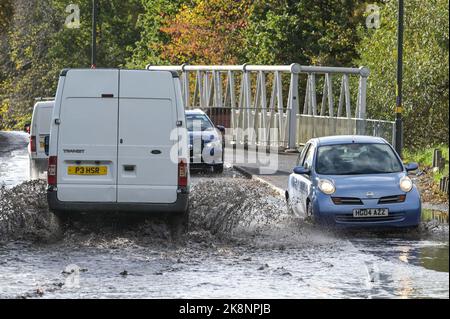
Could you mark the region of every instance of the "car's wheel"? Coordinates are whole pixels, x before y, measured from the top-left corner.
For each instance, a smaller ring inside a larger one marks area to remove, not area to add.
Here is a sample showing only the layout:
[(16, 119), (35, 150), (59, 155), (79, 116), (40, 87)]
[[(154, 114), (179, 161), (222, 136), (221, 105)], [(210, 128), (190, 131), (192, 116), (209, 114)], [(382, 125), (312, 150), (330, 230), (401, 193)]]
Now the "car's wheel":
[(173, 237), (177, 239), (181, 237), (186, 234), (187, 234), (189, 225), (189, 210), (188, 208), (185, 212), (174, 214), (174, 215), (170, 217), (170, 225), (172, 229), (172, 231)]

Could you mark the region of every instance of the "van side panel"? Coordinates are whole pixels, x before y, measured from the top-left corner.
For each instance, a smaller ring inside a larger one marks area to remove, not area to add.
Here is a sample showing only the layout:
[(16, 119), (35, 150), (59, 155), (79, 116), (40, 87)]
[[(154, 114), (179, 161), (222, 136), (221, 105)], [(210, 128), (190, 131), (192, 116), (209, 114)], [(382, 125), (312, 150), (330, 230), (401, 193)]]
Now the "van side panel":
[(65, 76), (60, 76), (55, 97), (55, 104), (53, 109), (51, 121), (50, 132), (49, 156), (57, 156), (58, 152), (58, 147), (59, 125), (55, 122), (60, 116), (60, 110), (62, 102), (63, 94), (64, 87), (66, 78)]
[(45, 149), (45, 138), (50, 135), (51, 120), (53, 109), (53, 105), (49, 106), (44, 106), (38, 109), (37, 130), (36, 138), (37, 140), (37, 154), (39, 158), (46, 158)]
[[(99, 70), (95, 72), (88, 70), (70, 70), (66, 77), (59, 117), (62, 121), (59, 125), (58, 146), (58, 200), (74, 202), (116, 202), (117, 198), (117, 148), (118, 92), (119, 74), (118, 70)], [(101, 168), (105, 175), (79, 175), (73, 171), (85, 167)]]
[[(38, 113), (39, 103), (36, 103), (33, 108), (32, 120), (31, 123), (30, 132), (30, 136), (36, 136), (36, 133), (38, 129), (37, 126), (37, 121)], [(33, 159), (37, 157), (37, 155), (36, 153), (31, 151), (31, 143), (29, 143), (28, 146), (28, 152), (30, 156), (31, 159)]]
[(172, 131), (176, 129), (177, 116), (176, 103), (172, 74), (165, 72), (131, 71), (120, 71), (119, 131), (118, 164), (118, 202), (129, 203), (173, 203), (177, 200), (178, 178), (178, 163), (171, 161), (170, 155), (172, 148), (176, 142), (170, 139)]
[(36, 152), (32, 153), (29, 145), (29, 150), (30, 156), (32, 160), (43, 160), (47, 159), (47, 155), (45, 153), (45, 138), (50, 135), (50, 131), (52, 112), (53, 112), (54, 102), (50, 101), (48, 102), (37, 102), (34, 107), (33, 112), (31, 126), (30, 135), (36, 137)]

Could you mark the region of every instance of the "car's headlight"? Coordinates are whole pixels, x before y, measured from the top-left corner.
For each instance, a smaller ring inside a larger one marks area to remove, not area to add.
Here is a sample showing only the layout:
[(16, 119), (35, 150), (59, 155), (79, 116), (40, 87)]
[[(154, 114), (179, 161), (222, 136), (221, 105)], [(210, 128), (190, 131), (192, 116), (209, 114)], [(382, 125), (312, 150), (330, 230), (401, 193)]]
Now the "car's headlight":
[(319, 180), (318, 186), (320, 190), (324, 193), (328, 195), (334, 194), (336, 189), (333, 183), (329, 180), (323, 179), (324, 180)]
[(408, 176), (404, 176), (400, 181), (400, 186), (401, 190), (405, 192), (409, 192), (411, 191), (413, 187), (413, 183), (411, 179)]

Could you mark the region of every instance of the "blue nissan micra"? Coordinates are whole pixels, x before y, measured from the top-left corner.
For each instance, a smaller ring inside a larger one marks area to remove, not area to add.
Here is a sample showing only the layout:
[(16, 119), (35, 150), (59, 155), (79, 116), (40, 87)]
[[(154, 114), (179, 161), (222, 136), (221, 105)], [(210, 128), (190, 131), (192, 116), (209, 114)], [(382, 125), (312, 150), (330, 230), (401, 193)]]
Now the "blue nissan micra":
[(391, 145), (381, 138), (364, 136), (332, 136), (313, 139), (308, 142), (299, 156), (297, 166), (289, 178), (286, 196), (289, 210), (301, 217), (311, 216), (316, 223), (348, 227), (396, 227), (413, 228), (419, 226), (421, 215), (421, 204), (420, 195), (416, 187), (408, 176), (408, 172), (419, 169), (417, 163), (411, 163), (405, 166)]

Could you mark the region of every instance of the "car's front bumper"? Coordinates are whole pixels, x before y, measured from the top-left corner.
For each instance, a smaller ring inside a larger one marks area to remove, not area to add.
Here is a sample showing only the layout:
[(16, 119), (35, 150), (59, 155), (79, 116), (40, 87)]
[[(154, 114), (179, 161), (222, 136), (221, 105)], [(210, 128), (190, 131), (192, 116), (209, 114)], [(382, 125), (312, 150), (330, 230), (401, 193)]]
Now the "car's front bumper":
[[(316, 196), (313, 200), (313, 207), (314, 219), (321, 224), (334, 225), (338, 227), (365, 228), (369, 227), (376, 228), (406, 228), (418, 226), (421, 220), (421, 205), (420, 196), (416, 189), (407, 194), (405, 201), (401, 203), (379, 204), (379, 199), (363, 199), (363, 205), (337, 205), (332, 202), (331, 197), (320, 192)], [(383, 208), (389, 210), (389, 215), (385, 217), (367, 217), (359, 218), (353, 217), (353, 209), (372, 209)]]
[(174, 214), (183, 213), (188, 210), (189, 200), (189, 192), (187, 191), (178, 193), (177, 200), (173, 203), (106, 203), (84, 202), (63, 202), (58, 199), (56, 191), (49, 188), (47, 191), (47, 197), (49, 208), (54, 211), (62, 212), (70, 214), (70, 212), (112, 212), (149, 213), (170, 213)]

